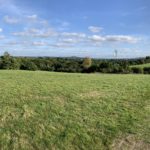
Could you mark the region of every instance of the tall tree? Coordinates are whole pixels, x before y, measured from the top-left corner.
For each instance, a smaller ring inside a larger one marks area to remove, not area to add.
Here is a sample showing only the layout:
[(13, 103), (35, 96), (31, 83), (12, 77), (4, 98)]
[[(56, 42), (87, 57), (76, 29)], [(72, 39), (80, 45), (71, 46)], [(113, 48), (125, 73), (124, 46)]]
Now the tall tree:
[(1, 63), (1, 68), (4, 69), (19, 69), (19, 61), (11, 56), (8, 52), (4, 52), (4, 55), (2, 56)]
[(92, 62), (91, 58), (87, 57), (85, 59), (84, 57), (83, 63), (84, 64), (82, 64), (84, 69), (87, 69), (91, 67), (92, 63)]

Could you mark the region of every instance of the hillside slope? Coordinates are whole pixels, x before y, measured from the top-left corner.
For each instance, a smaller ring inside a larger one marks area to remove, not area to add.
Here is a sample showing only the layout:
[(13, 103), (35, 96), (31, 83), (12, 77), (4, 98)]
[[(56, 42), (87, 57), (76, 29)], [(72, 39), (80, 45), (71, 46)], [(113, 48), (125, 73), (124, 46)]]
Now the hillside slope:
[(140, 67), (138, 68), (150, 67), (150, 63), (145, 63), (147, 64), (136, 65), (130, 66), (133, 67)]

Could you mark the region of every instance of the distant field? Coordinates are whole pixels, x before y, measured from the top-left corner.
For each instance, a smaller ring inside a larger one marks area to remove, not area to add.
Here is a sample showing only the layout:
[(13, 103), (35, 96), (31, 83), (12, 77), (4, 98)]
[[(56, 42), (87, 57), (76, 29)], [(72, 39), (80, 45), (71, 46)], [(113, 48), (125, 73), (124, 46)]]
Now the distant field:
[(78, 74), (56, 73), (45, 72), (15, 71), (0, 71), (0, 149), (29, 150), (77, 150), (101, 150), (110, 149), (117, 150), (124, 149), (128, 150), (133, 149), (140, 150), (138, 149), (146, 150), (150, 149), (150, 117), (150, 75), (122, 75), (100, 74)]
[(146, 63), (148, 64), (135, 65), (131, 66), (132, 67), (138, 67), (142, 68), (146, 67), (150, 67), (150, 63)]

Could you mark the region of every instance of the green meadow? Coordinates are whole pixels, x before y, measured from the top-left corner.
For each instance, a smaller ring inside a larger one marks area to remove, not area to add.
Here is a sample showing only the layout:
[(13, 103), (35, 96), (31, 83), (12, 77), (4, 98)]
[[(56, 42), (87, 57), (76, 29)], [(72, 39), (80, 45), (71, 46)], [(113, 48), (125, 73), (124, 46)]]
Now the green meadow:
[(140, 67), (138, 68), (150, 67), (150, 63), (144, 63), (146, 64), (136, 65), (130, 66), (133, 67)]
[(1, 70), (0, 73), (0, 149), (3, 150), (110, 150), (128, 150), (132, 149), (139, 150), (146, 150), (150, 149), (150, 75), (130, 75), (98, 74), (82, 74), (60, 73), (36, 71), (8, 71)]

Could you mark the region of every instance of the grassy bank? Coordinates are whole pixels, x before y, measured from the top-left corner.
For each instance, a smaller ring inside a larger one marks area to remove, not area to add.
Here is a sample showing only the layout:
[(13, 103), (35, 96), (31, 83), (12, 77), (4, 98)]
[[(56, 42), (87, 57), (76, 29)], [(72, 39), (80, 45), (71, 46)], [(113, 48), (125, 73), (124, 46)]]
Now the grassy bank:
[(144, 68), (145, 67), (150, 67), (150, 63), (145, 63), (147, 64), (135, 65), (131, 66), (131, 68), (134, 67)]

